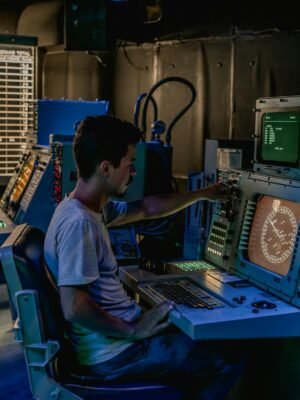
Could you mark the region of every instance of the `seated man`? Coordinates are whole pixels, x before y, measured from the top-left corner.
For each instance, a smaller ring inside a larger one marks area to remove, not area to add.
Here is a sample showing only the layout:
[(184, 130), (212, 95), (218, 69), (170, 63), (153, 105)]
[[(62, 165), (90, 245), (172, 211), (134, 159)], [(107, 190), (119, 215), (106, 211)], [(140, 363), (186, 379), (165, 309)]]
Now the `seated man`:
[(191, 375), (196, 383), (207, 384), (205, 389), (199, 390), (201, 398), (224, 398), (238, 374), (238, 363), (228, 364), (221, 353), (205, 343), (194, 341), (181, 332), (166, 330), (169, 324), (167, 317), (169, 312), (173, 307), (172, 303), (166, 301), (144, 312), (134, 300), (128, 296), (119, 279), (117, 263), (111, 248), (107, 227), (166, 216), (182, 209), (201, 199), (215, 200), (228, 198), (231, 194), (223, 184), (217, 184), (205, 189), (183, 193), (151, 196), (130, 203), (111, 201), (110, 197), (123, 197), (136, 172), (133, 165), (136, 144), (140, 138), (140, 133), (132, 124), (110, 116), (87, 117), (79, 126), (74, 141), (74, 154), (78, 172), (78, 181), (74, 191), (60, 203), (55, 212), (46, 235), (45, 246), (45, 260), (59, 288), (62, 310), (68, 326), (67, 334), (71, 341), (78, 361), (87, 373), (100, 376), (105, 381), (121, 381), (154, 378), (167, 382), (172, 381), (175, 376), (181, 376), (181, 382)]

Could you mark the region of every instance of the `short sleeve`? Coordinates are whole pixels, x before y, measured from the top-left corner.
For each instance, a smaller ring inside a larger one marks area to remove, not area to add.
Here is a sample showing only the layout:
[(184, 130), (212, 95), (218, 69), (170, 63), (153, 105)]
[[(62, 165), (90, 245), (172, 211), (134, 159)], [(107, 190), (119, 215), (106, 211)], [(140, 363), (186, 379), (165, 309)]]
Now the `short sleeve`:
[(104, 212), (104, 219), (107, 226), (111, 225), (111, 224), (121, 220), (126, 214), (127, 212), (127, 204), (126, 202), (114, 201), (109, 201), (105, 207)]
[(57, 237), (58, 276), (58, 286), (79, 285), (89, 284), (97, 279), (99, 275), (98, 268), (99, 261), (101, 261), (102, 253), (101, 239), (96, 224), (88, 220), (78, 220), (66, 225), (63, 229), (58, 232)]

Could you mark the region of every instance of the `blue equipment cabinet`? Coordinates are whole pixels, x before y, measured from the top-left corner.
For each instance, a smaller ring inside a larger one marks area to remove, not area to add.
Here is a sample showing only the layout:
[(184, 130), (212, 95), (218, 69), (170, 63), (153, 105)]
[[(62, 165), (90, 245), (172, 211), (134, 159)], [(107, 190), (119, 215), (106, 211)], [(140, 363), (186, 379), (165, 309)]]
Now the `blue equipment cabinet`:
[(55, 134), (74, 135), (75, 128), (74, 124), (89, 115), (102, 115), (110, 113), (110, 102), (105, 100), (99, 101), (84, 101), (80, 100), (76, 101), (68, 100), (54, 100), (44, 99), (42, 100), (38, 100), (37, 105), (37, 121), (38, 143), (40, 145), (49, 145), (49, 134)]

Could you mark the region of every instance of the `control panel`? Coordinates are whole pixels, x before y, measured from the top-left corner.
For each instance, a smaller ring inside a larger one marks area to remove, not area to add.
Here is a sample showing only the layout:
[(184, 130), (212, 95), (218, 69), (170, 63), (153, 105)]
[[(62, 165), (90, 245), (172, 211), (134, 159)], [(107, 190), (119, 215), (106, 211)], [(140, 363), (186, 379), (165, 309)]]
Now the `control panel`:
[(20, 204), (20, 208), (25, 212), (26, 212), (28, 208), (34, 194), (42, 178), (49, 163), (51, 159), (51, 155), (49, 154), (40, 154), (38, 158), (37, 156), (36, 164), (37, 164), (33, 175), (21, 200)]
[(230, 270), (233, 263), (234, 252), (232, 247), (236, 225), (236, 218), (239, 211), (240, 202), (239, 193), (239, 187), (241, 178), (241, 174), (236, 171), (223, 171), (219, 173), (219, 181), (230, 188), (232, 196), (230, 200), (222, 201), (216, 203), (213, 215), (205, 250), (205, 259), (213, 264), (226, 270)]

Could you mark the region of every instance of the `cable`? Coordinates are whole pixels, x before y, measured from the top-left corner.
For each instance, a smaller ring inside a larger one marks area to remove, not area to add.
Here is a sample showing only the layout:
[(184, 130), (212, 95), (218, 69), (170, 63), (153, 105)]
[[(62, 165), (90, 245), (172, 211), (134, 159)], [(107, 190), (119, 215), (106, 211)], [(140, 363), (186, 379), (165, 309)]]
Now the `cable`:
[[(194, 102), (196, 97), (196, 91), (191, 82), (183, 78), (174, 76), (176, 77), (168, 77), (161, 80), (152, 87), (148, 93), (143, 93), (139, 95), (136, 101), (134, 112), (134, 125), (139, 129), (139, 116), (142, 100), (145, 98), (142, 116), (142, 125), (141, 129), (142, 135), (142, 141), (146, 141), (146, 132), (147, 108), (150, 100), (154, 109), (154, 124), (157, 120), (157, 104), (152, 95), (156, 89), (165, 83), (175, 81), (183, 84), (189, 87), (192, 93), (192, 97), (188, 104), (179, 112), (171, 122), (167, 130), (166, 137), (166, 143), (169, 147), (171, 143), (171, 132), (173, 127), (191, 106)], [(135, 226), (135, 230), (138, 235), (153, 236), (164, 235), (168, 233), (169, 226), (172, 220), (177, 217), (177, 213), (162, 220), (147, 221)], [(172, 182), (177, 193), (179, 189), (176, 181), (172, 176)]]
[(163, 79), (159, 81), (151, 88), (146, 97), (144, 104), (142, 115), (142, 125), (141, 129), (144, 140), (145, 140), (146, 130), (147, 130), (146, 125), (147, 110), (149, 102), (155, 90), (159, 87), (165, 83), (170, 82), (177, 82), (182, 83), (189, 87), (192, 93), (192, 97), (190, 101), (187, 106), (182, 109), (175, 117), (170, 124), (167, 130), (166, 135), (166, 144), (170, 146), (171, 140), (171, 131), (174, 126), (178, 121), (186, 112), (191, 106), (194, 102), (196, 97), (196, 92), (195, 88), (191, 82), (183, 78), (174, 76), (172, 77), (168, 77)]
[(180, 211), (179, 211), (167, 217), (161, 218), (159, 219), (146, 222), (142, 222), (138, 224), (135, 224), (135, 230), (137, 234), (141, 234), (147, 236), (157, 236), (166, 234), (169, 230), (169, 226), (171, 222), (177, 218), (180, 214)]
[(85, 51), (85, 54), (90, 55), (92, 55), (99, 63), (102, 67), (107, 68), (108, 68), (107, 64), (104, 63), (104, 62), (99, 55), (98, 56), (95, 52), (89, 51)]
[[(139, 118), (141, 103), (144, 97), (145, 98), (147, 95), (147, 93), (143, 93), (139, 95), (136, 101), (134, 109), (134, 124), (138, 129), (139, 127)], [(150, 100), (152, 105), (153, 105), (154, 115), (154, 120), (157, 120), (158, 116), (158, 109), (157, 104), (153, 97), (151, 96), (149, 100)], [(143, 136), (143, 141), (145, 141), (145, 139)]]

